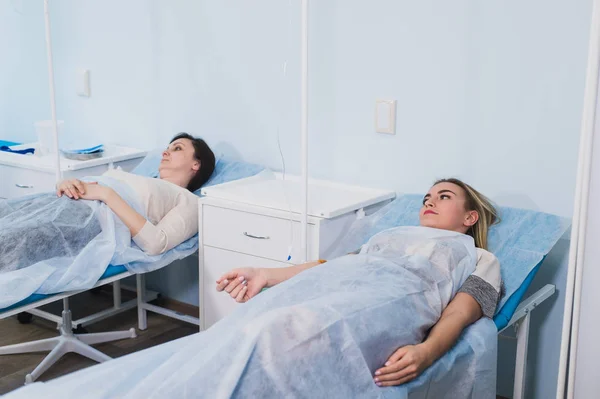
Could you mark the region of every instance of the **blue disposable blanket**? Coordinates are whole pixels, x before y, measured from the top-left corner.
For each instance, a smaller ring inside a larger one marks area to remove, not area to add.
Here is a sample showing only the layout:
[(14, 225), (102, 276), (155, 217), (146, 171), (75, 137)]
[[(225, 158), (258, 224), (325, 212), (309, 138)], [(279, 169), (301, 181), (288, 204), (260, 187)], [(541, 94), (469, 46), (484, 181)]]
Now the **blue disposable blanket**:
[[(166, 253), (155, 256), (149, 256), (133, 243), (128, 229), (110, 210), (106, 205), (97, 201), (74, 201), (64, 196), (58, 199), (54, 192), (9, 200), (0, 200), (0, 310), (17, 303), (33, 294), (52, 294), (66, 291), (92, 288), (109, 265), (125, 265), (129, 271), (140, 273), (155, 270), (195, 252), (198, 248), (198, 235), (194, 236)], [(264, 167), (237, 161), (221, 160), (207, 185), (230, 181), (252, 176), (261, 171)], [(103, 176), (87, 178), (113, 188), (143, 216), (143, 211), (134, 193), (122, 182)], [(141, 168), (134, 172), (143, 175), (154, 173)]]
[(420, 227), (401, 227), (375, 235), (358, 255), (347, 255), (306, 271), (260, 294), (205, 331), (185, 339), (102, 364), (44, 384), (36, 383), (6, 395), (7, 399), (36, 397), (71, 397), (85, 390), (87, 398), (231, 398), (329, 397), (334, 398), (468, 398), (486, 399), (495, 397), (495, 376), (496, 332), (490, 319), (481, 320), (469, 329), (470, 337), (464, 337), (456, 347), (425, 373), (426, 377), (398, 387), (380, 388), (373, 381), (373, 374), (398, 347), (420, 343), (430, 328), (436, 323), (443, 309), (475, 267), (476, 255), (472, 239), (462, 234)]
[[(197, 248), (197, 240), (190, 239), (171, 250), (156, 256), (149, 256), (132, 242), (129, 230), (104, 203), (97, 201), (74, 201), (65, 196), (58, 198), (54, 192), (11, 200), (0, 200), (0, 308), (7, 307), (26, 298), (33, 293), (48, 294), (90, 288), (96, 283), (109, 264), (124, 265), (131, 271), (142, 272), (156, 269), (193, 253)], [(132, 190), (120, 181), (99, 175), (94, 180), (111, 187), (139, 213), (144, 215), (143, 209)]]

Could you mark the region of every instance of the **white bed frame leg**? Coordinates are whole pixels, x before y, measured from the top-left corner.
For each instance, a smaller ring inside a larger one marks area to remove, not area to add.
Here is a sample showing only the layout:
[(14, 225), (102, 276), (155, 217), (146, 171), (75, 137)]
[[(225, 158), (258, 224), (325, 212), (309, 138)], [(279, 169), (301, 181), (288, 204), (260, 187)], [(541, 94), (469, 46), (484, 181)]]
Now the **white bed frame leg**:
[(137, 298), (138, 320), (138, 328), (141, 330), (147, 330), (147, 311), (144, 306), (145, 302), (145, 274), (136, 274), (137, 292)]
[(117, 309), (121, 306), (122, 302), (121, 295), (121, 287), (120, 280), (118, 280), (113, 282), (113, 305), (115, 309)]
[(517, 343), (516, 358), (515, 373), (513, 395), (514, 399), (525, 399), (525, 390), (527, 358), (528, 343), (530, 322), (530, 314), (528, 313), (517, 326)]
[(546, 284), (546, 285), (524, 300), (519, 305), (507, 325), (498, 332), (501, 333), (513, 325), (517, 332), (517, 345), (513, 395), (514, 399), (525, 399), (527, 355), (531, 313), (536, 307), (554, 294), (556, 290), (554, 285)]

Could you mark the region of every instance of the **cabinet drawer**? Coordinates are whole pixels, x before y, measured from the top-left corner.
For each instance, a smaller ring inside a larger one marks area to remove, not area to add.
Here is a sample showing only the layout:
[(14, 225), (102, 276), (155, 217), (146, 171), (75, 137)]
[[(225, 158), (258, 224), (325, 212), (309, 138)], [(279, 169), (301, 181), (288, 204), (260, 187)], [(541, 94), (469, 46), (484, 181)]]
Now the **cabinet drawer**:
[(204, 247), (203, 257), (201, 261), (202, 282), (200, 294), (201, 302), (201, 325), (204, 330), (233, 311), (239, 304), (225, 292), (216, 292), (216, 280), (226, 272), (234, 268), (247, 267), (261, 267), (266, 268), (290, 266), (289, 264), (265, 259), (221, 249), (209, 247)]
[(55, 187), (55, 176), (52, 174), (28, 169), (24, 169), (6, 165), (0, 165), (0, 197), (9, 198), (14, 198), (34, 194), (54, 191)]
[[(204, 245), (212, 246), (279, 261), (287, 261), (290, 245), (292, 246), (291, 262), (297, 262), (301, 259), (300, 242), (301, 224), (296, 221), (212, 206), (205, 204), (202, 208), (202, 238)], [(310, 259), (318, 257), (315, 250), (319, 246), (314, 243), (317, 237), (315, 225), (308, 224), (308, 258)]]

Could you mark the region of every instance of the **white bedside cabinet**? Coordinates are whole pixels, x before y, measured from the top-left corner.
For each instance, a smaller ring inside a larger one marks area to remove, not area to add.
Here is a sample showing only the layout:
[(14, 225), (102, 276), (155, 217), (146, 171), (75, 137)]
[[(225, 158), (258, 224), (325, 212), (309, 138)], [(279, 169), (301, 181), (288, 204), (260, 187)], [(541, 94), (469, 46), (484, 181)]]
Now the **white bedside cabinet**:
[[(27, 195), (54, 191), (56, 182), (55, 171), (55, 155), (47, 155), (43, 156), (14, 154), (0, 151), (0, 199), (14, 198)], [(100, 158), (84, 161), (69, 160), (61, 157), (61, 169), (63, 178), (81, 178), (85, 176), (98, 176), (108, 169), (120, 166), (124, 171), (130, 171), (146, 156), (146, 151), (126, 147), (105, 145), (104, 155)], [(25, 144), (11, 148), (28, 148), (35, 147), (35, 144)]]
[[(300, 219), (301, 204), (300, 199), (301, 184), (297, 176), (286, 176), (284, 181), (279, 173), (268, 177), (253, 177), (202, 189), (204, 197), (199, 200), (199, 277), (200, 321), (202, 329), (206, 329), (233, 310), (238, 304), (224, 292), (216, 292), (216, 280), (225, 272), (233, 268), (244, 267), (284, 267), (303, 262), (300, 245), (301, 224)], [(321, 259), (362, 211), (370, 212), (382, 206), (395, 196), (395, 192), (371, 189), (317, 180), (309, 180), (309, 191), (307, 260)]]

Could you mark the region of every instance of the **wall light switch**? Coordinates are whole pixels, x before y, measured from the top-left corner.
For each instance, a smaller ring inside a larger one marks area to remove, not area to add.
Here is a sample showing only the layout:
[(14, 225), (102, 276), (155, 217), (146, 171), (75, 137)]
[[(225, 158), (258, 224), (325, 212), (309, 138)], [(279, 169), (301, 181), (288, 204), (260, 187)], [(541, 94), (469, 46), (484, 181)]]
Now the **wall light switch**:
[(396, 100), (376, 100), (375, 121), (375, 128), (376, 132), (380, 133), (391, 134), (395, 134), (396, 104)]
[(84, 97), (91, 97), (90, 82), (90, 71), (86, 69), (81, 69), (77, 71), (77, 95)]

